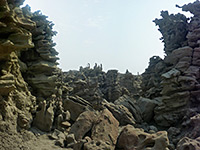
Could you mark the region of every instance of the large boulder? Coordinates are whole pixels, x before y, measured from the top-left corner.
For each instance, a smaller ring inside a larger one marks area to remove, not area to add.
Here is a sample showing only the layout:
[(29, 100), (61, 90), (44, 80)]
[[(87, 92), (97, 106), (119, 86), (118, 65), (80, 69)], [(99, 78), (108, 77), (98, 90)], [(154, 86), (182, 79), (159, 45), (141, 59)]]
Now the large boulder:
[(80, 115), (72, 126), (67, 137), (66, 141), (68, 141), (67, 146), (68, 147), (73, 147), (74, 149), (81, 150), (82, 145), (83, 146), (85, 150), (99, 149), (107, 149), (114, 150), (117, 142), (118, 132), (119, 123), (108, 109), (104, 109), (100, 111), (86, 111), (81, 114)]
[(76, 120), (76, 121), (72, 126), (69, 132), (69, 134), (74, 134), (75, 138), (77, 141), (83, 139), (87, 133), (91, 130), (95, 123), (98, 117), (98, 115), (93, 111), (86, 111), (82, 113), (81, 113), (77, 119)]
[(71, 115), (71, 118), (74, 122), (78, 117), (79, 115), (85, 111), (89, 110), (93, 110), (93, 109), (90, 103), (85, 100), (82, 98), (78, 96), (71, 96), (67, 97), (65, 100), (64, 98), (63, 105), (64, 110), (68, 110), (69, 111)]
[(148, 149), (153, 150), (168, 150), (169, 142), (166, 131), (160, 131), (156, 133), (153, 134), (145, 133), (142, 129), (136, 128), (130, 125), (126, 125), (122, 130), (118, 138), (117, 147), (118, 149), (129, 150), (137, 149), (138, 150), (144, 150)]
[(128, 109), (129, 108), (124, 107), (126, 106), (121, 105), (117, 105), (110, 102), (110, 103), (106, 101), (105, 100), (102, 104), (104, 107), (108, 109), (119, 122), (120, 126), (121, 126), (125, 125), (130, 124), (134, 125), (135, 123), (135, 119)]
[(149, 122), (153, 120), (154, 114), (154, 109), (158, 104), (159, 103), (158, 100), (154, 99), (152, 100), (147, 98), (143, 98), (141, 97), (137, 102), (138, 106), (140, 109), (142, 116), (142, 117), (145, 122)]
[(142, 117), (140, 109), (137, 104), (135, 99), (127, 95), (124, 95), (120, 97), (116, 100), (115, 100), (114, 104), (118, 105), (122, 105), (126, 107), (127, 109), (128, 107), (128, 109), (133, 116), (135, 118), (136, 122), (141, 123), (142, 121)]
[(93, 127), (92, 129), (91, 138), (95, 141), (101, 140), (107, 143), (107, 144), (112, 146), (114, 150), (114, 148), (117, 141), (118, 133), (118, 131), (119, 123), (108, 109), (105, 109), (101, 111), (98, 117), (97, 121)]

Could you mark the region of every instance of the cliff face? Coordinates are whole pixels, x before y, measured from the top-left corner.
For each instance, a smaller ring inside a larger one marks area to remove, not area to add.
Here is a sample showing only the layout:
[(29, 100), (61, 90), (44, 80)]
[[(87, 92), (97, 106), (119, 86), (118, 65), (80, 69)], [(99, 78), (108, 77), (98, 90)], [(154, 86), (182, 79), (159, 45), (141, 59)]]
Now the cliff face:
[(199, 113), (200, 77), (199, 64), (200, 56), (199, 39), (200, 24), (199, 20), (200, 14), (199, 10), (200, 2), (196, 1), (187, 5), (180, 7), (184, 11), (190, 11), (194, 16), (189, 20), (183, 14), (170, 15), (165, 11), (161, 12), (162, 19), (158, 19), (154, 20), (163, 36), (162, 39), (165, 45), (164, 50), (166, 54), (164, 60), (157, 56), (153, 56), (150, 60), (149, 66), (141, 76), (132, 75), (128, 70), (125, 74), (118, 73), (117, 69), (104, 72), (101, 65), (95, 65), (93, 69), (90, 66), (82, 67), (77, 71), (62, 72), (57, 66), (58, 54), (54, 48), (55, 44), (51, 38), (57, 34), (53, 29), (53, 23), (47, 20), (47, 16), (42, 15), (39, 11), (32, 13), (29, 6), (20, 9), (23, 0), (0, 0), (0, 149), (4, 150), (15, 149), (60, 149), (64, 148), (70, 150), (89, 150), (100, 149), (121, 150), (119, 149), (130, 150), (134, 149), (143, 150), (147, 149), (158, 150), (172, 150), (176, 148), (180, 150), (194, 149), (199, 150)]

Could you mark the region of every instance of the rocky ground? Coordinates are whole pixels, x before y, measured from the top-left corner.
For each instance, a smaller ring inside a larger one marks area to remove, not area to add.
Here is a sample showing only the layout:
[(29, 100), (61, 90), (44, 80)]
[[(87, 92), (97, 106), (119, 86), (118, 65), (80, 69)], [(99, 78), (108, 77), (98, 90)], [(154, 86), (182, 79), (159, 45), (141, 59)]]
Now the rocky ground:
[(102, 65), (82, 67), (76, 71), (75, 70), (64, 72), (57, 67), (58, 53), (54, 48), (55, 44), (51, 38), (57, 34), (53, 29), (53, 23), (47, 20), (47, 16), (45, 16), (38, 11), (32, 13), (29, 6), (21, 7), (23, 0), (0, 0), (0, 150), (52, 150), (60, 149), (73, 150), (176, 150), (200, 150), (200, 132), (199, 128), (200, 122), (200, 102), (199, 98), (200, 94), (200, 28), (200, 3), (198, 0), (183, 6), (177, 6), (184, 11), (188, 11), (192, 13), (193, 17), (189, 19), (181, 14), (170, 14), (166, 11), (161, 12), (161, 19), (154, 19), (155, 24), (159, 26), (159, 30), (162, 34), (162, 39), (165, 45), (164, 50), (166, 54), (164, 60), (157, 56), (150, 58), (149, 66), (142, 75), (133, 75), (127, 70), (125, 74), (120, 73), (116, 70), (103, 71)]

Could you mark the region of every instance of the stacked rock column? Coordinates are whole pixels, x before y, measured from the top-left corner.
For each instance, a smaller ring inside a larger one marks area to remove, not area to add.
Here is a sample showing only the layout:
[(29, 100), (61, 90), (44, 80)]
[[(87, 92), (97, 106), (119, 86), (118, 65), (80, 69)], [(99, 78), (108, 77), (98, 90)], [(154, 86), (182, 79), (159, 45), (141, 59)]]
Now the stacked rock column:
[[(165, 67), (166, 65), (165, 71), (161, 76), (161, 81), (162, 89), (161, 93), (160, 103), (155, 109), (155, 118), (156, 123), (162, 126), (170, 126), (175, 124), (180, 123), (194, 115), (199, 113), (199, 109), (200, 83), (200, 44), (200, 14), (199, 10), (200, 2), (196, 0), (195, 2), (181, 7), (183, 11), (190, 11), (194, 15), (189, 23), (187, 23), (187, 18), (180, 14), (174, 15), (170, 15), (166, 12), (161, 12), (162, 19), (157, 19), (154, 21), (159, 27), (164, 39), (165, 45), (165, 51), (167, 55), (164, 59)], [(175, 43), (179, 43), (178, 45), (167, 45)]]
[(191, 64), (187, 71), (186, 72), (187, 75), (195, 79), (196, 81), (195, 87), (194, 90), (191, 91), (190, 106), (190, 111), (191, 109), (190, 115), (192, 116), (196, 114), (196, 113), (200, 113), (200, 105), (199, 107), (200, 101), (200, 61), (200, 18), (200, 11), (197, 9), (200, 7), (200, 3), (199, 1), (195, 1), (194, 3), (182, 6), (183, 11), (187, 11), (191, 12), (194, 16), (192, 17), (190, 22), (189, 25), (189, 31), (187, 35), (188, 43), (189, 46), (193, 48), (191, 63)]
[(27, 5), (24, 9), (25, 14), (30, 16), (31, 20), (35, 22), (37, 27), (32, 30), (33, 40), (35, 47), (23, 53), (21, 58), (23, 62), (25, 62), (28, 67), (24, 75), (25, 80), (28, 82), (32, 89), (32, 93), (36, 96), (39, 101), (50, 98), (53, 94), (58, 95), (59, 91), (57, 88), (59, 86), (58, 77), (61, 71), (57, 68), (58, 62), (57, 64), (58, 56), (57, 58), (58, 53), (53, 47), (55, 46), (55, 42), (54, 44), (52, 38), (56, 33), (56, 32), (52, 30), (54, 24), (46, 19), (48, 17), (43, 15), (38, 11), (34, 13), (30, 13), (30, 9)]

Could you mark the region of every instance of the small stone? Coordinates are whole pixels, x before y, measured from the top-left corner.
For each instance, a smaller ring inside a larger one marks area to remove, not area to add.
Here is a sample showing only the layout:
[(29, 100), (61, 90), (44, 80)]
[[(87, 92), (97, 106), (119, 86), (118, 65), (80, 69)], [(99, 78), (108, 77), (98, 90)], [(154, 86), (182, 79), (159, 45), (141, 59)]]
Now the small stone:
[(62, 127), (67, 128), (71, 126), (71, 124), (67, 121), (63, 122), (61, 124)]

